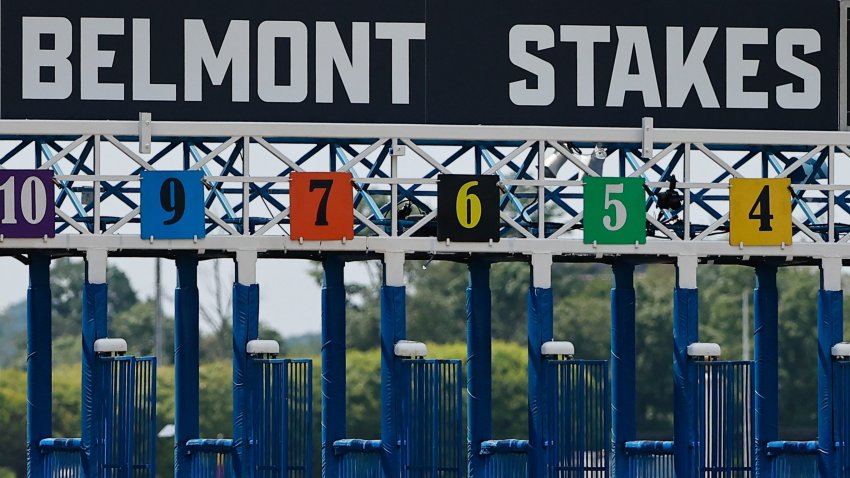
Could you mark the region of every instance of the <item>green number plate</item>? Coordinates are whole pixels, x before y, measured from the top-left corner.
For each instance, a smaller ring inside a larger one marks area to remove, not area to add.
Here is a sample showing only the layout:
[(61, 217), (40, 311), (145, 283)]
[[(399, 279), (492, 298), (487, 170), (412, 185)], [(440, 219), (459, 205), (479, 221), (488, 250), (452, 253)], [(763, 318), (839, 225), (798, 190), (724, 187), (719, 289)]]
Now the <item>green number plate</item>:
[(637, 178), (586, 177), (584, 184), (584, 242), (588, 244), (595, 242), (599, 244), (623, 244), (646, 243), (646, 228), (644, 178)]

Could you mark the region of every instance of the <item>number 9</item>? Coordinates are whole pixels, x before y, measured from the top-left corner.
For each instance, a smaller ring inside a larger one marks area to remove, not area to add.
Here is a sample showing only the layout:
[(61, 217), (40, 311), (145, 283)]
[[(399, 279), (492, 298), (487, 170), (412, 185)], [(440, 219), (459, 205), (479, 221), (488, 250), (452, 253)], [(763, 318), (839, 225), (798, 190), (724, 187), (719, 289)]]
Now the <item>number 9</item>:
[(183, 183), (175, 178), (168, 178), (163, 183), (160, 190), (160, 202), (163, 210), (169, 213), (173, 213), (172, 217), (163, 222), (164, 225), (172, 225), (180, 221), (184, 214), (185, 210), (186, 195)]

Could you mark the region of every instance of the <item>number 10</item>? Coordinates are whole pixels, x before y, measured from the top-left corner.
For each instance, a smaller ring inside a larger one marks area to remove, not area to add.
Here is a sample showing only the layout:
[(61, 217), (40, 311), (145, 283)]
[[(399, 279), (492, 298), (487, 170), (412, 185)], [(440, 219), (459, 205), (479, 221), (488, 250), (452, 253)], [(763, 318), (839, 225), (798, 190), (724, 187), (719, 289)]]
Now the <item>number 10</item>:
[[(21, 188), (20, 199), (20, 204), (21, 214), (23, 218), (27, 223), (32, 225), (37, 224), (42, 221), (46, 213), (46, 198), (47, 194), (43, 182), (37, 177), (31, 176), (24, 180)], [(0, 187), (0, 191), (3, 191), (4, 204), (3, 217), (0, 223), (5, 224), (17, 224), (15, 193), (15, 177), (11, 176)]]

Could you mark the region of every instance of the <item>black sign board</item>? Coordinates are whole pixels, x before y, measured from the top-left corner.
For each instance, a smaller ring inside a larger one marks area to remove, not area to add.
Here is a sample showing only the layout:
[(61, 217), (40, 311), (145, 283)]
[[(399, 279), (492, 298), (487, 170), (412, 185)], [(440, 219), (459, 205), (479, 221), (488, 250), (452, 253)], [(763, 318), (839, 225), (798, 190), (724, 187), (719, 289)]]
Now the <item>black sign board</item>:
[(494, 175), (462, 175), (440, 174), (438, 185), (438, 240), (449, 240), (457, 242), (479, 242), (498, 241), (500, 221), (498, 177)]
[(504, 0), (495, 5), (488, 0), (364, 1), (257, 0), (237, 3), (226, 0), (178, 0), (120, 1), (0, 0), (0, 119), (138, 119), (138, 112), (152, 112), (154, 120), (321, 122), (598, 126), (639, 126), (642, 117), (651, 116), (660, 127), (834, 130), (838, 127), (839, 2), (832, 0), (778, 0), (767, 3), (755, 0), (668, 0), (626, 1)]

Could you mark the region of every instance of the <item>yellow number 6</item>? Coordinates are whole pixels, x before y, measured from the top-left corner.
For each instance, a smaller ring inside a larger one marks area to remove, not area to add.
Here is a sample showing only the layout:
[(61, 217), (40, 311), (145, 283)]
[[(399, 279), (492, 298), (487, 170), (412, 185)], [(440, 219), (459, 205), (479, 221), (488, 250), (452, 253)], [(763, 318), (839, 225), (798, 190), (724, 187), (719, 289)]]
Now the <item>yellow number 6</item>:
[(458, 192), (456, 203), (456, 211), (458, 220), (461, 226), (468, 229), (476, 228), (481, 218), (481, 202), (478, 196), (472, 193), (469, 193), (469, 189), (479, 184), (478, 181), (471, 181), (462, 185)]

